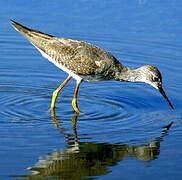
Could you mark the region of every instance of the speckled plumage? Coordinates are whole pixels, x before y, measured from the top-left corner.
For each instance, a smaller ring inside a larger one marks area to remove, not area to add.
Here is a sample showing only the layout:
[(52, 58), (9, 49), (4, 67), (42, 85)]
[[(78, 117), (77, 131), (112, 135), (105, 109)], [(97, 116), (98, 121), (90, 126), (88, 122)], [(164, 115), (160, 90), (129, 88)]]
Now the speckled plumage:
[[(150, 65), (146, 65), (136, 69), (132, 69), (128, 67), (122, 65), (113, 55), (106, 51), (96, 46), (86, 42), (71, 39), (63, 38), (59, 38), (34, 30), (30, 29), (14, 21), (10, 22), (14, 28), (24, 36), (39, 50), (41, 54), (60, 68), (69, 74), (68, 78), (65, 80), (64, 85), (73, 77), (77, 82), (77, 86), (75, 90), (74, 98), (76, 99), (79, 85), (83, 81), (90, 81), (113, 80), (122, 81), (139, 82), (143, 82), (147, 83), (157, 89), (164, 97), (172, 109), (173, 107), (162, 88), (162, 77), (160, 71), (154, 66)], [(76, 101), (71, 103), (74, 104), (76, 111), (79, 111), (76, 104)], [(57, 91), (52, 104), (54, 107), (56, 97), (57, 97)], [(62, 86), (57, 89), (58, 93), (62, 88)]]
[(42, 33), (38, 31), (32, 30), (21, 25), (16, 23), (17, 24), (13, 24), (17, 30), (27, 38), (34, 46), (38, 48), (44, 52), (53, 59), (60, 64), (61, 64), (76, 74), (84, 76), (85, 75), (98, 75), (108, 76), (107, 71), (116, 64), (119, 64), (115, 57), (114, 57), (109, 53), (94, 45), (81, 41), (63, 38), (59, 38), (46, 34)]

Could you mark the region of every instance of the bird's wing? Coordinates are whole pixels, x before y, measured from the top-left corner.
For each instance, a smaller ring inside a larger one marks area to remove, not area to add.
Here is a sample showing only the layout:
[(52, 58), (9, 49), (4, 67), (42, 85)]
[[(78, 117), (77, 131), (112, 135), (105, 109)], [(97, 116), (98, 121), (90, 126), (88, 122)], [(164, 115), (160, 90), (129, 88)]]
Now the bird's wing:
[(14, 21), (11, 22), (11, 23), (13, 27), (30, 41), (41, 53), (41, 54), (52, 62), (63, 66), (77, 74), (84, 75), (88, 75), (93, 74), (102, 73), (106, 70), (114, 63), (115, 59), (111, 54), (99, 48), (98, 47), (88, 43), (76, 40), (69, 39), (63, 38), (57, 38), (53, 36), (43, 33), (42, 32), (30, 29)]
[(70, 39), (60, 38), (53, 38), (52, 40), (48, 42), (44, 49), (44, 52), (53, 58), (54, 60), (63, 65), (77, 74), (84, 75), (95, 74), (104, 72), (104, 71), (110, 67), (114, 59), (112, 55), (101, 49), (91, 44), (84, 42)]

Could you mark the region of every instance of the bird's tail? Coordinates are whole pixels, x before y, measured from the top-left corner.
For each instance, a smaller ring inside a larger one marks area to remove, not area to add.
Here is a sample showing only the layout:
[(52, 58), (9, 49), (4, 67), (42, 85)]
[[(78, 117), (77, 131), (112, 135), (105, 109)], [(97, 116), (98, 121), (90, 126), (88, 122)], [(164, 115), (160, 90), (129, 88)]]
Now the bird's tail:
[(28, 28), (12, 20), (11, 20), (10, 24), (11, 22), (11, 24), (15, 29), (16, 30), (24, 36), (30, 41), (33, 43), (33, 41), (37, 39), (41, 40), (41, 39), (43, 40), (44, 38), (44, 40), (52, 38), (53, 36), (43, 33), (39, 31)]
[(11, 21), (10, 23), (15, 29), (16, 30), (22, 34), (23, 35), (25, 36), (32, 30), (28, 28), (12, 20)]

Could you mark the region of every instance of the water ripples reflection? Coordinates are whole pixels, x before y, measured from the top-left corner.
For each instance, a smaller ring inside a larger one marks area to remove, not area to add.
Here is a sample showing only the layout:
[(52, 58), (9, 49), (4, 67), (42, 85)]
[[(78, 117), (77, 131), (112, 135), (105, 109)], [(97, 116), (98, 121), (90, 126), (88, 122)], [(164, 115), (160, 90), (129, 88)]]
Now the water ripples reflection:
[(40, 86), (37, 90), (36, 87), (32, 87), (23, 85), (13, 84), (9, 84), (7, 85), (1, 85), (0, 90), (2, 96), (1, 99), (1, 110), (0, 115), (5, 117), (9, 119), (11, 121), (15, 121), (29, 119), (40, 119), (40, 118), (39, 114), (43, 114), (41, 112), (44, 108), (46, 101), (46, 95), (44, 94), (39, 93), (42, 92)]
[[(71, 101), (75, 85), (75, 80), (70, 81), (67, 86), (63, 88), (57, 100), (55, 112), (50, 113), (49, 109), (52, 93), (61, 83), (67, 75), (46, 60), (29, 44), (19, 40), (19, 37), (10, 36), (11, 40), (7, 42), (2, 54), (3, 58), (0, 74), (0, 82), (1, 108), (0, 115), (3, 134), (5, 144), (11, 144), (12, 140), (18, 138), (22, 140), (15, 142), (14, 149), (19, 149), (26, 154), (34, 155), (34, 149), (38, 148), (37, 160), (41, 154), (39, 163), (42, 169), (51, 167), (45, 165), (50, 164), (55, 167), (59, 164), (63, 167), (62, 161), (72, 165), (72, 162), (81, 162), (83, 155), (86, 163), (90, 162), (90, 155), (91, 153), (99, 164), (105, 164), (99, 159), (103, 159), (114, 152), (117, 158), (112, 157), (108, 157), (108, 164), (112, 165), (113, 160), (116, 163), (120, 162), (122, 158), (134, 157), (141, 161), (147, 161), (155, 159), (159, 155), (160, 149), (160, 143), (168, 133), (164, 127), (171, 124), (173, 122), (180, 126), (181, 112), (175, 113), (169, 109), (160, 95), (152, 88), (143, 84), (137, 84), (117, 82), (112, 81), (108, 82), (90, 83), (82, 83), (78, 97), (78, 106), (82, 112), (78, 115), (74, 113), (71, 105)], [(128, 39), (114, 38), (109, 35), (94, 35), (92, 38), (90, 34), (81, 37), (80, 39), (96, 44), (113, 53), (125, 65), (132, 67), (138, 67), (144, 64), (152, 64), (160, 67), (169, 76), (163, 76), (163, 80), (167, 83), (165, 89), (167, 93), (175, 95), (176, 98), (181, 96), (178, 90), (180, 82), (170, 80), (180, 75), (180, 66), (171, 66), (171, 63), (164, 63), (164, 60), (169, 60), (173, 58), (179, 60), (181, 48), (179, 46), (168, 43), (158, 43), (158, 40), (150, 41), (143, 39), (140, 41), (134, 38)], [(9, 149), (9, 145), (5, 145), (5, 151)], [(173, 102), (174, 97), (169, 96), (169, 99)], [(176, 71), (176, 75), (172, 76), (172, 71)], [(178, 135), (178, 126), (174, 131)], [(75, 39), (79, 39), (77, 35), (73, 35)], [(180, 107), (180, 101), (176, 104)], [(8, 131), (13, 131), (12, 135)], [(94, 155), (99, 153), (99, 157)], [(58, 170), (62, 169), (58, 166)], [(75, 171), (75, 168), (70, 170)], [(68, 170), (67, 165), (65, 169)]]
[[(181, 58), (182, 54), (181, 39), (181, 32), (180, 1), (162, 3), (143, 0), (132, 2), (122, 3), (118, 1), (85, 1), (75, 2), (64, 1), (64, 5), (60, 6), (53, 1), (44, 3), (44, 8), (40, 7), (43, 1), (36, 1), (36, 3), (25, 3), (14, 1), (10, 4), (2, 0), (1, 13), (2, 17), (0, 33), (0, 52), (1, 56), (0, 65), (0, 126), (1, 148), (0, 152), (1, 166), (1, 172), (0, 179), (107, 179), (134, 179), (164, 179), (181, 177), (181, 141), (182, 135), (181, 131), (182, 119), (181, 109), (182, 105), (180, 88), (182, 84), (181, 73)], [(140, 83), (131, 83), (108, 81), (88, 83), (82, 83), (78, 95), (78, 107), (82, 112), (78, 115), (73, 112), (71, 101), (76, 81), (71, 80), (60, 93), (57, 100), (55, 111), (51, 113), (49, 110), (52, 93), (61, 83), (67, 75), (45, 59), (40, 54), (36, 49), (10, 26), (8, 22), (10, 16), (16, 20), (30, 27), (50, 34), (78, 39), (92, 43), (112, 53), (122, 64), (133, 68), (137, 68), (145, 64), (149, 64), (157, 66), (161, 72), (163, 77), (164, 90), (175, 108), (173, 112), (168, 106), (160, 94), (150, 86)], [(58, 18), (61, 21), (53, 21)]]

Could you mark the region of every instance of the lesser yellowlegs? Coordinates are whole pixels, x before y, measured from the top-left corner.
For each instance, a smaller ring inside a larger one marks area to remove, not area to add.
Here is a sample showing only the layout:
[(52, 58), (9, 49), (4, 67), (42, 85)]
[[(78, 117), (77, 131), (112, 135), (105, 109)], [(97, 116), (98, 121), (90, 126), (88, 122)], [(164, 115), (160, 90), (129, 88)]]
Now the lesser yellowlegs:
[(122, 65), (113, 55), (106, 51), (96, 46), (86, 42), (65, 38), (58, 38), (26, 27), (14, 21), (11, 21), (12, 26), (19, 32), (29, 40), (39, 51), (43, 56), (53, 63), (58, 67), (67, 73), (68, 73), (68, 77), (64, 81), (53, 93), (51, 103), (51, 110), (54, 110), (57, 97), (60, 91), (67, 83), (73, 77), (76, 81), (76, 85), (74, 94), (72, 100), (72, 105), (74, 110), (79, 114), (80, 111), (77, 105), (77, 96), (80, 84), (83, 81), (94, 81), (111, 80), (133, 82), (143, 82), (148, 84), (152, 86), (160, 92), (165, 99), (169, 105), (173, 110), (173, 106), (166, 95), (162, 87), (162, 79), (160, 71), (154, 66), (150, 65), (146, 65), (136, 69), (132, 69), (128, 67)]

